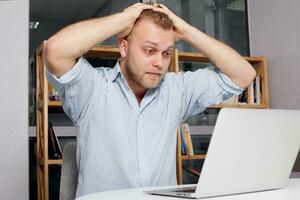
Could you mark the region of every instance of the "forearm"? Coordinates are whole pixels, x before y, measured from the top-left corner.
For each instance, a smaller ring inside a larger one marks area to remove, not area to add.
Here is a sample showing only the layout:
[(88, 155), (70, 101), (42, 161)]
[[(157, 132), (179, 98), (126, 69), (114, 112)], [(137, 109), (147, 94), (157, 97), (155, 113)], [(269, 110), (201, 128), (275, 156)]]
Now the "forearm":
[(76, 58), (87, 52), (91, 48), (97, 44), (100, 43), (123, 30), (128, 24), (128, 16), (121, 12), (116, 14), (101, 18), (99, 18), (83, 21), (69, 26), (63, 29), (53, 36), (48, 40), (48, 44), (51, 43), (56, 47), (57, 53), (60, 57), (69, 57)]
[(241, 56), (234, 50), (228, 46), (205, 34), (197, 29), (193, 27), (188, 25), (183, 35), (183, 39), (190, 44), (195, 48), (200, 51), (204, 53), (220, 70), (231, 78), (231, 80), (241, 87), (246, 88), (253, 80), (255, 76), (255, 71), (251, 65)]
[(129, 22), (130, 15), (126, 15), (126, 14), (122, 12), (116, 14), (105, 17), (88, 20), (76, 23), (67, 27), (63, 29), (53, 36), (47, 41), (45, 49), (45, 53), (46, 61), (51, 72), (59, 76), (63, 74), (67, 71), (71, 69), (75, 63), (76, 58), (80, 57), (89, 50), (89, 49), (114, 35), (118, 34), (120, 32), (128, 26)]

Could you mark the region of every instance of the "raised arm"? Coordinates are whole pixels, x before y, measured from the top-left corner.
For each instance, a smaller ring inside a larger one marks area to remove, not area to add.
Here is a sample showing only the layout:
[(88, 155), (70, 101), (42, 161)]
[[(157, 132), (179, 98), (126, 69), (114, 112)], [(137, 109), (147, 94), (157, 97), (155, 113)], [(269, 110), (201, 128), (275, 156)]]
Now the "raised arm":
[(155, 10), (163, 12), (167, 14), (172, 20), (175, 26), (175, 31), (177, 38), (185, 41), (192, 45), (193, 47), (202, 52), (224, 73), (235, 83), (241, 88), (245, 88), (252, 82), (256, 75), (256, 73), (252, 66), (241, 56), (234, 50), (228, 46), (221, 42), (207, 35), (196, 28), (190, 25), (170, 11), (168, 8), (161, 4), (159, 4), (159, 7), (156, 7)]
[(79, 22), (68, 26), (57, 33), (48, 39), (45, 46), (44, 52), (45, 58), (49, 71), (55, 75), (59, 77), (66, 73), (73, 67), (75, 63), (77, 58), (81, 56), (85, 53), (91, 48), (109, 38), (121, 32), (130, 32), (136, 20), (144, 9), (152, 9), (153, 6), (141, 3), (137, 3), (129, 7), (122, 12), (118, 13), (105, 17), (92, 19)]

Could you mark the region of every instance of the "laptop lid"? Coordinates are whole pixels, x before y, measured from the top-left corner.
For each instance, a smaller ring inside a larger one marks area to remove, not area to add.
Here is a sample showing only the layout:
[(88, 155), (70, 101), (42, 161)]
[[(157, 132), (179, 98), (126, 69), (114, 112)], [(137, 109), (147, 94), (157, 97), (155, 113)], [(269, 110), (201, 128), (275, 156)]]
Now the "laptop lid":
[(196, 197), (206, 197), (233, 194), (274, 189), (284, 187), (290, 174), (300, 146), (300, 110), (294, 110), (256, 109), (249, 109), (225, 108), (220, 111), (213, 134), (195, 194)]

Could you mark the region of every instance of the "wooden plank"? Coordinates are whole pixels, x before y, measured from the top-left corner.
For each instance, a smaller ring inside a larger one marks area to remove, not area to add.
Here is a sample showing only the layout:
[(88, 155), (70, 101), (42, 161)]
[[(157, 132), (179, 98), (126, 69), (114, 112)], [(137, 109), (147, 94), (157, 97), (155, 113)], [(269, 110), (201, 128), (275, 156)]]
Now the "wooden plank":
[(37, 103), (37, 108), (38, 110), (42, 110), (43, 108), (43, 102), (41, 101), (37, 101), (36, 105)]
[(43, 49), (44, 42), (46, 42), (46, 40), (44, 40), (38, 47), (36, 50), (36, 55), (39, 54), (41, 54)]
[[(204, 53), (192, 52), (179, 52), (178, 55), (179, 60), (181, 61), (198, 62), (211, 62), (208, 57), (203, 54)], [(261, 62), (264, 60), (264, 57), (250, 57), (244, 56), (243, 58), (249, 62), (249, 63), (254, 64)]]
[(96, 46), (92, 48), (85, 54), (85, 56), (90, 57), (97, 57), (112, 58), (116, 58), (116, 59), (120, 57), (120, 53), (118, 48), (110, 46)]
[[(179, 60), (186, 61), (203, 62), (210, 62), (210, 61), (206, 55), (202, 53), (196, 52), (179, 52), (178, 57), (179, 55)], [(243, 58), (250, 62), (257, 63), (255, 62), (260, 62), (265, 58), (263, 57), (252, 57), (244, 56)]]
[[(44, 200), (48, 200), (49, 198), (49, 167), (47, 161), (48, 163), (48, 83), (46, 77), (46, 73), (44, 59), (43, 55), (44, 51), (40, 54), (41, 56), (41, 61), (39, 66), (39, 73), (41, 94), (38, 94), (41, 96), (42, 108), (42, 116), (41, 120), (40, 125), (41, 126), (39, 131), (42, 131), (41, 136), (41, 143), (40, 147), (42, 152), (43, 167), (42, 176), (41, 174), (42, 179), (41, 186), (41, 195), (43, 199)], [(42, 50), (45, 46), (45, 40), (42, 45), (43, 45)]]
[(244, 58), (250, 63), (251, 63), (255, 64), (263, 61), (264, 57), (263, 56), (257, 57), (249, 57), (245, 56), (242, 58)]
[(178, 73), (179, 71), (178, 56), (178, 51), (179, 50), (175, 49), (174, 48), (173, 53), (169, 67), (169, 71), (172, 72)]
[(44, 179), (42, 185), (44, 193), (44, 200), (49, 200), (49, 167), (46, 163), (43, 167), (44, 169), (44, 173), (43, 175)]
[(263, 100), (262, 98), (264, 105), (265, 103), (266, 108), (269, 108), (269, 90), (268, 79), (267, 62), (266, 58), (264, 56), (262, 63), (263, 72), (263, 76), (261, 81)]
[(210, 62), (208, 58), (203, 54), (202, 53), (186, 52), (180, 52), (179, 51), (178, 56), (179, 61), (183, 61), (196, 62)]
[(49, 159), (48, 161), (48, 165), (61, 165), (62, 163), (62, 159)]
[(182, 185), (183, 183), (182, 165), (182, 161), (181, 146), (181, 141), (180, 130), (178, 127), (177, 132), (177, 141), (176, 158), (176, 167), (177, 179), (177, 183), (178, 185)]
[(201, 172), (195, 169), (190, 167), (185, 167), (185, 166), (182, 168), (193, 174), (199, 177)]
[(62, 105), (63, 104), (59, 101), (48, 101), (48, 106), (51, 107), (61, 107)]
[(231, 108), (256, 108), (258, 109), (267, 108), (266, 105), (262, 104), (217, 104), (219, 105), (214, 105), (207, 107), (210, 108), (226, 108), (224, 107)]
[(42, 191), (43, 189), (42, 184), (43, 180), (41, 179), (43, 179), (42, 174), (43, 174), (42, 170), (42, 166), (38, 164), (37, 165), (37, 196), (39, 200), (44, 199)]
[(182, 160), (196, 160), (205, 159), (206, 157), (206, 155), (204, 154), (200, 154), (202, 155), (182, 155)]

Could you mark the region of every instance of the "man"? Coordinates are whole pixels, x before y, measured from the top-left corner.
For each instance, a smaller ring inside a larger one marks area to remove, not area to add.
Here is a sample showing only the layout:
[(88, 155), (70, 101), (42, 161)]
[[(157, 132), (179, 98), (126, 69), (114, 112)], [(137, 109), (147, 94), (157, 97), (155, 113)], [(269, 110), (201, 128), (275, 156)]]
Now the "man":
[[(239, 94), (251, 83), (255, 76), (255, 70), (236, 52), (222, 43), (204, 34), (175, 15), (163, 5), (150, 5), (137, 3), (118, 13), (106, 17), (89, 20), (77, 23), (65, 28), (50, 38), (45, 47), (45, 56), (48, 69), (48, 79), (59, 93), (65, 111), (74, 123), (77, 134), (77, 165), (79, 173), (78, 179), (77, 196), (95, 192), (133, 187), (140, 187), (176, 184), (176, 130), (179, 124), (191, 115), (199, 113), (204, 110), (207, 106), (218, 103), (234, 94)], [(169, 65), (174, 45), (174, 41), (179, 39), (186, 41), (207, 55), (219, 70), (209, 68), (180, 74), (166, 73)], [(105, 68), (92, 68), (88, 62), (80, 56), (97, 44), (119, 33), (119, 45), (121, 57), (113, 69)]]

